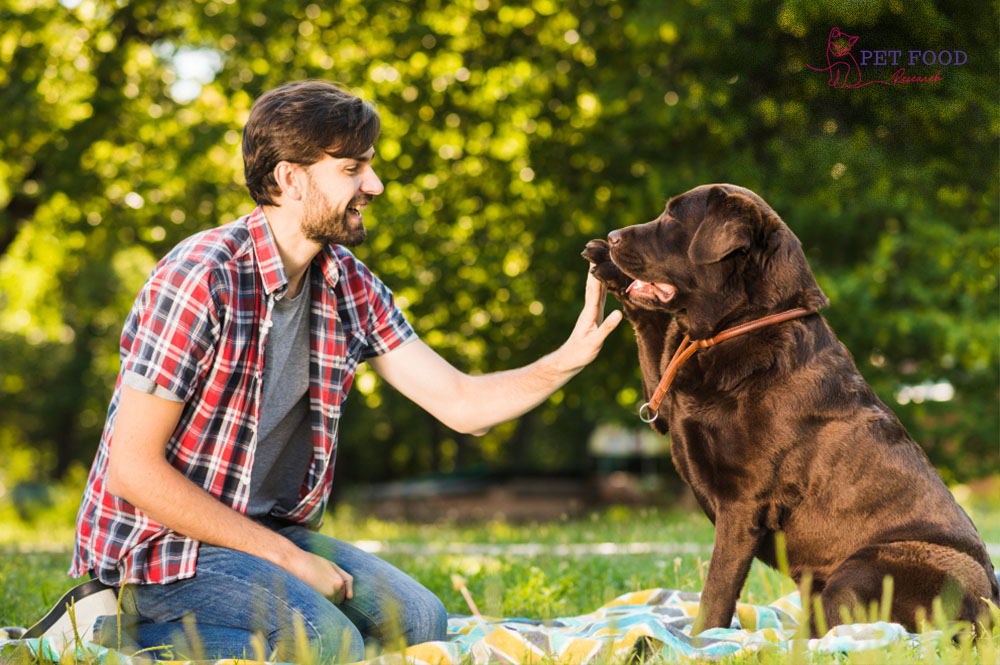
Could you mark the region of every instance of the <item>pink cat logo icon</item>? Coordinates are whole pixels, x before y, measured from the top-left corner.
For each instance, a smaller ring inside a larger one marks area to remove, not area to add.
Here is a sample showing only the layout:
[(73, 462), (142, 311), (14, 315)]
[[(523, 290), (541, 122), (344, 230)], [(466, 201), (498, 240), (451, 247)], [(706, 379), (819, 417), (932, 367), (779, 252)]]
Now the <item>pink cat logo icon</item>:
[(807, 65), (812, 70), (829, 72), (828, 86), (838, 88), (847, 88), (861, 87), (861, 71), (851, 51), (859, 37), (848, 35), (840, 31), (838, 27), (833, 27), (828, 38), (826, 53), (827, 59), (827, 67), (819, 68)]

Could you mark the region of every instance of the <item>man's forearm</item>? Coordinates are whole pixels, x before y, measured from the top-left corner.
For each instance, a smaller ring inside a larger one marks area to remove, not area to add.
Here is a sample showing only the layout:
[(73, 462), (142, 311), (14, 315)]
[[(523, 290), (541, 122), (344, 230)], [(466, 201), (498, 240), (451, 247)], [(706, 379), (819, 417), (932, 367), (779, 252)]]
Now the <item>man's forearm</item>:
[(561, 387), (595, 358), (605, 338), (621, 320), (621, 312), (613, 312), (603, 320), (604, 289), (592, 275), (588, 277), (585, 305), (569, 338), (559, 349), (524, 367), (477, 376), (462, 373), (417, 338), (385, 354), (371, 358), (369, 362), (376, 372), (398, 390), (448, 426), (460, 432), (481, 434), (493, 426), (517, 417), (536, 406)]
[(537, 406), (564, 385), (583, 368), (567, 365), (559, 349), (524, 367), (476, 376), (465, 376), (460, 393), (462, 397), (457, 406), (457, 429), (479, 435), (496, 425), (518, 417)]
[(291, 541), (250, 519), (224, 504), (187, 478), (164, 459), (146, 463), (133, 463), (119, 473), (113, 486), (109, 483), (109, 491), (137, 507), (157, 522), (178, 533), (199, 541), (245, 552), (260, 557), (286, 569), (296, 547)]

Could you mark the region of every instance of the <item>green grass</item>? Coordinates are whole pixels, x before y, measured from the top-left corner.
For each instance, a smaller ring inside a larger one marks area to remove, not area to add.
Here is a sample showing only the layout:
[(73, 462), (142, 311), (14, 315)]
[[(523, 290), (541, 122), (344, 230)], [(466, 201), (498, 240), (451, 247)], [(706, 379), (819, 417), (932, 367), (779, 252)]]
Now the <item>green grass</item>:
[[(702, 514), (655, 510), (633, 510), (615, 507), (579, 519), (537, 524), (514, 525), (499, 521), (473, 525), (452, 524), (424, 525), (390, 522), (360, 516), (357, 510), (344, 506), (328, 517), (320, 532), (348, 541), (371, 540), (386, 543), (387, 548), (378, 555), (405, 571), (439, 595), (451, 613), (469, 613), (468, 607), (450, 580), (453, 573), (463, 576), (481, 611), (489, 615), (545, 618), (589, 612), (622, 593), (640, 588), (665, 587), (699, 591), (710, 555), (714, 529)], [(67, 589), (79, 582), (64, 575), (70, 560), (69, 552), (30, 551), (32, 547), (69, 546), (69, 541), (55, 542), (47, 537), (47, 530), (19, 523), (0, 530), (0, 579), (6, 580), (0, 590), (0, 625), (26, 625), (37, 619)], [(682, 555), (665, 560), (658, 555), (556, 557), (550, 556), (417, 555), (392, 553), (392, 543), (438, 546), (454, 543), (512, 544), (517, 543), (565, 544), (608, 542), (702, 542), (703, 555)], [(759, 602), (768, 600), (764, 577), (752, 573), (745, 596)], [(780, 585), (778, 574), (769, 571), (768, 583), (776, 590)], [(1, 537), (8, 534), (18, 534), (16, 543)], [(14, 546), (29, 550), (15, 553)]]
[[(321, 532), (349, 541), (370, 540), (385, 544), (380, 556), (406, 571), (439, 596), (451, 613), (469, 614), (468, 606), (452, 583), (453, 574), (463, 577), (480, 610), (487, 616), (550, 618), (587, 613), (626, 591), (658, 587), (701, 591), (713, 540), (714, 528), (702, 514), (662, 509), (610, 508), (581, 518), (520, 525), (501, 522), (423, 525), (380, 521), (348, 507), (340, 507), (325, 523)], [(0, 625), (28, 625), (44, 613), (61, 593), (78, 582), (64, 575), (70, 561), (68, 531), (22, 520), (0, 506)], [(442, 547), (454, 543), (499, 544), (532, 543), (559, 545), (602, 542), (685, 542), (702, 544), (702, 553), (666, 557), (652, 554), (604, 556), (507, 555), (406, 554), (392, 551), (394, 545)], [(921, 662), (943, 663), (983, 662), (974, 648), (947, 639), (920, 653), (853, 654), (820, 658), (795, 654), (764, 652), (730, 661), (734, 663), (788, 663), (795, 662), (846, 663), (864, 662), (889, 663), (920, 658)], [(742, 601), (763, 605), (795, 589), (790, 580), (756, 562), (742, 594)], [(982, 497), (960, 497), (987, 542), (1000, 542), (1000, 504)], [(56, 501), (46, 509), (46, 519), (56, 519), (61, 501)], [(18, 551), (14, 548), (66, 548), (62, 551)], [(988, 638), (1000, 644), (1000, 627)], [(61, 516), (72, 522), (72, 514)]]
[[(359, 517), (353, 509), (341, 506), (320, 531), (338, 538), (348, 531), (357, 535), (352, 540), (375, 540), (389, 543), (390, 547), (379, 555), (413, 576), (438, 595), (452, 613), (470, 613), (465, 602), (450, 581), (453, 574), (463, 576), (480, 610), (487, 615), (544, 619), (587, 613), (628, 591), (658, 587), (698, 592), (702, 587), (714, 537), (714, 527), (702, 513), (614, 507), (577, 519), (516, 525), (504, 522), (422, 525), (391, 522)], [(425, 556), (392, 553), (391, 543), (438, 546), (456, 543), (565, 545), (604, 542), (617, 543), (646, 542), (682, 542), (703, 544), (703, 553), (666, 557), (656, 554), (559, 556), (467, 555), (444, 554)], [(764, 566), (752, 571), (743, 598), (758, 603), (794, 588), (790, 580), (783, 587), (778, 574)]]

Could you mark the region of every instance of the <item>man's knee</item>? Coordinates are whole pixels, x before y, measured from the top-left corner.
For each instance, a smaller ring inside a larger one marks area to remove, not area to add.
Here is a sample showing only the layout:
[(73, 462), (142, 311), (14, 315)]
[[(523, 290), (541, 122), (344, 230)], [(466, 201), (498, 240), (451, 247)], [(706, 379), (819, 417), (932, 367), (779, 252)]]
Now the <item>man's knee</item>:
[(432, 592), (426, 591), (416, 598), (408, 600), (403, 614), (404, 634), (407, 644), (417, 644), (430, 641), (442, 641), (446, 639), (447, 627), (447, 612), (442, 602)]
[(317, 662), (342, 663), (354, 663), (363, 660), (365, 655), (365, 645), (361, 633), (350, 621), (344, 621), (325, 627), (319, 637)]
[[(353, 663), (364, 659), (365, 647), (362, 636), (356, 626), (333, 605), (327, 607), (299, 608), (293, 617), (291, 626), (285, 626), (270, 637), (271, 649), (276, 650), (288, 662), (293, 662), (304, 650), (311, 651), (317, 662), (324, 663)], [(306, 639), (306, 645), (302, 644), (302, 639)]]

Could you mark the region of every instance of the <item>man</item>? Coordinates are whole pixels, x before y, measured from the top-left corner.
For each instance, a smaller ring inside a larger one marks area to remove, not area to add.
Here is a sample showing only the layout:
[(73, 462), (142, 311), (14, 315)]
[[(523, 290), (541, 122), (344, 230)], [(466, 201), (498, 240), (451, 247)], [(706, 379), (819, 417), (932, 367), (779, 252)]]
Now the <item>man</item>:
[[(258, 206), (249, 216), (185, 239), (157, 265), (129, 313), (121, 340), (121, 370), (79, 514), (72, 576), (88, 574), (97, 579), (75, 590), (77, 630), (89, 631), (96, 616), (108, 612), (116, 587), (128, 584), (124, 607), (142, 618), (140, 647), (172, 642), (183, 616), (191, 616), (205, 656), (223, 657), (264, 652), (290, 661), (303, 634), (319, 662), (361, 660), (366, 640), (420, 642), (445, 638), (446, 616), (442, 603), (421, 585), (387, 563), (338, 540), (316, 534), (330, 491), (341, 407), (359, 362), (367, 361), (382, 378), (448, 426), (465, 433), (481, 433), (536, 406), (595, 358), (605, 338), (622, 318), (617, 311), (602, 322), (604, 289), (590, 276), (584, 308), (571, 335), (558, 350), (523, 368), (480, 376), (462, 374), (420, 340), (395, 304), (390, 290), (345, 248), (364, 241), (363, 210), (384, 189), (371, 164), (380, 124), (374, 107), (326, 82), (291, 83), (266, 93), (254, 104), (242, 138), (246, 183)], [(41, 624), (54, 636), (64, 611), (59, 606)]]

